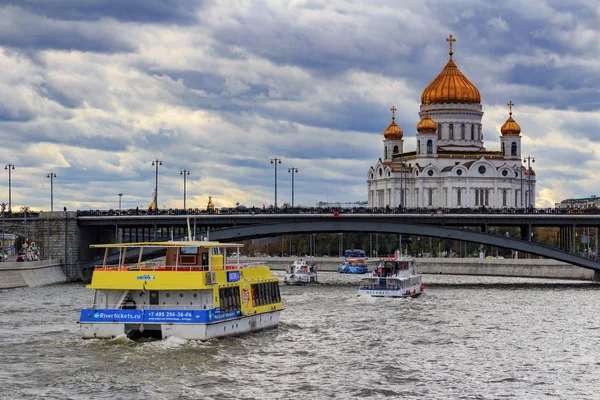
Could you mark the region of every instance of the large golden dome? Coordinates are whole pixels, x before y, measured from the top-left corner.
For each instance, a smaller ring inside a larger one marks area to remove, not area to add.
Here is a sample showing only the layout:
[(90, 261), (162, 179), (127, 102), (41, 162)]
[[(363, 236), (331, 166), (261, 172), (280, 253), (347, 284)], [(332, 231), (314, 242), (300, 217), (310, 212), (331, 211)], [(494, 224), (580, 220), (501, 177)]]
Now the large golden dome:
[(389, 126), (388, 126), (384, 132), (384, 136), (386, 140), (401, 140), (403, 137), (403, 132), (401, 128), (395, 123), (395, 113), (396, 109), (394, 106), (391, 108), (392, 114), (392, 121)]
[(438, 104), (470, 104), (481, 105), (481, 98), (479, 90), (462, 73), (452, 59), (452, 43), (456, 40), (451, 36), (446, 40), (450, 42), (449, 61), (440, 73), (424, 90), (421, 97), (421, 103)]
[(508, 104), (510, 108), (509, 114), (509, 118), (507, 120), (503, 125), (501, 128), (501, 132), (503, 136), (519, 136), (521, 129), (520, 127), (512, 117), (512, 106), (514, 105), (511, 100)]

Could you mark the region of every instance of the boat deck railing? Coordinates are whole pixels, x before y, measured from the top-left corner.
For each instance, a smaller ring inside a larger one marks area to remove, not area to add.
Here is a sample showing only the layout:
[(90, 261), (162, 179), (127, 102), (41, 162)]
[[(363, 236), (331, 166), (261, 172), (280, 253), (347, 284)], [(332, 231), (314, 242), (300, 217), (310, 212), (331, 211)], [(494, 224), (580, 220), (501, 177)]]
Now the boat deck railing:
[(105, 310), (103, 309), (136, 310), (207, 310), (213, 308), (209, 308), (205, 305), (149, 305), (145, 304), (141, 305), (115, 304), (109, 304), (100, 308), (95, 306), (94, 304), (85, 304), (80, 308), (84, 309)]
[[(189, 265), (166, 265), (160, 262), (143, 262), (138, 264), (138, 263), (118, 265), (96, 265), (94, 270), (105, 271), (205, 271), (203, 272), (209, 271), (209, 266)], [(261, 267), (265, 267), (266, 264), (258, 262), (250, 263), (230, 264), (221, 269), (228, 270)], [(215, 267), (213, 265), (213, 271), (216, 271)]]

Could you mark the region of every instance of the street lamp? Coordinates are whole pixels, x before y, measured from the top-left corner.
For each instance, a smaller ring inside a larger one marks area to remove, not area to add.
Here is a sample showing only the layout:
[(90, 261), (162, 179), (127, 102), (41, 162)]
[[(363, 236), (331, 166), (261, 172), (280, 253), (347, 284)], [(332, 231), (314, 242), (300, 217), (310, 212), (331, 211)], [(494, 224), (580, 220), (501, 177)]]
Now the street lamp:
[(51, 193), (51, 213), (53, 210), (53, 179), (56, 178), (56, 174), (52, 172), (51, 172), (46, 176), (49, 178), (50, 178), (51, 185), (50, 189)]
[(180, 171), (180, 175), (184, 176), (183, 177), (183, 189), (184, 187), (183, 196), (183, 200), (184, 210), (187, 210), (186, 203), (186, 176), (188, 176), (190, 175), (190, 171), (183, 169), (185, 170)]
[(7, 164), (9, 165), (5, 165), (5, 170), (8, 170), (9, 179), (8, 183), (9, 181), (8, 189), (9, 187), (9, 198), (8, 209), (9, 213), (12, 213), (11, 202), (11, 170), (15, 170), (15, 166), (11, 164)]
[(535, 163), (535, 159), (530, 156), (525, 157), (523, 160), (524, 163), (527, 162), (528, 180), (528, 190), (529, 194), (528, 201), (528, 208), (532, 209), (532, 203), (531, 182), (531, 163)]
[[(519, 177), (520, 181), (520, 207), (523, 208), (524, 201), (523, 200), (523, 166), (521, 165), (515, 165), (513, 169), (515, 173), (516, 174), (520, 174), (520, 178), (519, 175), (515, 175), (515, 178)], [(515, 207), (519, 206), (518, 205), (518, 198), (515, 193)]]
[(26, 242), (28, 240), (27, 223), (27, 214), (30, 210), (30, 207), (26, 206), (22, 206), (21, 209), (24, 215), (24, 222), (25, 238)]
[(121, 211), (121, 201), (123, 194), (124, 193), (118, 193), (119, 203), (118, 202), (119, 206), (119, 214)]
[(292, 181), (292, 195), (291, 206), (293, 209), (294, 205), (294, 177), (295, 173), (298, 173), (298, 169), (292, 166), (292, 167), (288, 169), (288, 173), (291, 173)]
[(2, 215), (2, 254), (0, 255), (1, 259), (1, 261), (4, 261), (5, 247), (5, 238), (4, 219), (5, 215), (6, 203), (1, 203), (3, 204), (0, 204)]
[(158, 172), (159, 166), (162, 166), (162, 161), (155, 159), (156, 160), (152, 161), (152, 166), (154, 166), (156, 167), (155, 178), (155, 183), (154, 200), (155, 206), (158, 211), (157, 191), (158, 183)]
[(274, 203), (274, 207), (276, 210), (277, 206), (277, 164), (281, 164), (281, 159), (280, 159), (276, 157), (270, 160), (271, 165), (272, 164), (274, 164), (275, 168), (275, 184)]

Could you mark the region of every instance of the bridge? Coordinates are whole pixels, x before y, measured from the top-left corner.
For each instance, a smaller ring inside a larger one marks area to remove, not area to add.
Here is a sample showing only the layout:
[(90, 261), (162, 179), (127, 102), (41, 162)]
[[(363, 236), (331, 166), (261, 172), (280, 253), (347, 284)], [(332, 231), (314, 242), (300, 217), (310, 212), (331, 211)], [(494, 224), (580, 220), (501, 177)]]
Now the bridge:
[[(600, 214), (568, 214), (537, 210), (533, 212), (482, 212), (478, 209), (471, 212), (422, 211), (414, 212), (383, 209), (366, 213), (344, 212), (321, 212), (299, 213), (275, 212), (267, 210), (242, 212), (186, 214), (182, 212), (153, 215), (142, 215), (112, 212), (104, 213), (66, 212), (42, 213), (27, 218), (27, 229), (29, 236), (39, 242), (42, 260), (49, 257), (64, 259), (65, 273), (73, 280), (81, 276), (81, 269), (88, 261), (98, 257), (96, 250), (89, 249), (90, 243), (110, 243), (118, 241), (136, 241), (161, 240), (186, 234), (188, 221), (197, 236), (208, 235), (211, 239), (236, 241), (252, 238), (304, 233), (333, 232), (364, 232), (418, 235), (478, 243), (521, 251), (599, 271), (600, 263), (573, 254), (576, 242), (576, 227), (600, 227)], [(560, 227), (559, 248), (548, 248), (532, 241), (531, 232), (534, 227)], [(517, 227), (521, 230), (519, 239), (490, 234), (491, 228)], [(11, 232), (10, 227), (23, 231), (23, 217), (12, 217), (5, 220), (7, 232)]]

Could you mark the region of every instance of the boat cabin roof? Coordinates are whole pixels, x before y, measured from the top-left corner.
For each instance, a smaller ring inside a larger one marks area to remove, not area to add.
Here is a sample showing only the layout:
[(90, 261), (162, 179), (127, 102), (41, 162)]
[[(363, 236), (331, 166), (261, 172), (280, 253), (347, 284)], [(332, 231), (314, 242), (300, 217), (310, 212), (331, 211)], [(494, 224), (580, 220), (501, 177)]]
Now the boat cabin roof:
[(221, 248), (243, 247), (243, 244), (231, 243), (224, 243), (213, 241), (169, 241), (165, 242), (141, 242), (123, 243), (101, 244), (91, 244), (89, 248), (126, 248), (130, 247), (143, 248), (164, 248), (187, 247), (199, 247), (208, 248), (223, 247)]

